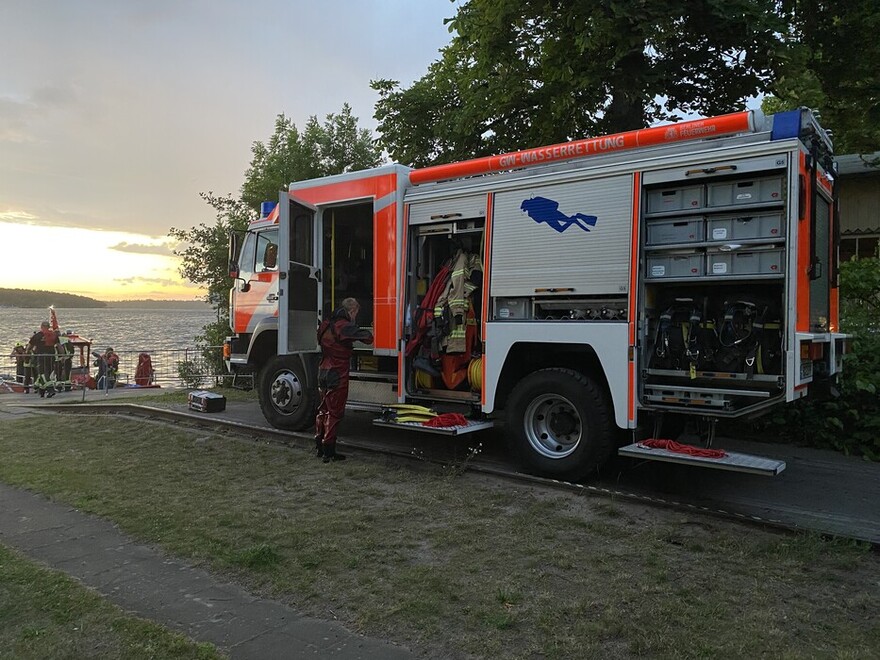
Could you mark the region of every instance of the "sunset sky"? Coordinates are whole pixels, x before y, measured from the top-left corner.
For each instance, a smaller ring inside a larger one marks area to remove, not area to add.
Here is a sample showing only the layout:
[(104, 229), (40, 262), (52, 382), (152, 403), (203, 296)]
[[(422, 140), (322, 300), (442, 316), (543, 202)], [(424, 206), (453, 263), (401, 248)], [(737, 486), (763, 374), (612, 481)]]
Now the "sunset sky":
[(237, 194), (250, 160), (252, 142), (270, 138), (276, 115), (283, 112), (301, 128), (311, 114), (322, 120), (348, 101), (363, 127), (374, 129), (373, 106), (378, 97), (369, 87), (370, 78), (392, 78), (407, 84), (422, 76), (450, 37), (442, 18), (454, 16), (458, 3), (447, 0), (76, 0), (2, 0), (0, 8), (0, 218), (3, 271), (0, 287), (53, 290), (104, 299), (194, 299), (202, 293), (180, 279), (167, 230), (214, 222), (214, 213), (198, 196), (199, 191)]

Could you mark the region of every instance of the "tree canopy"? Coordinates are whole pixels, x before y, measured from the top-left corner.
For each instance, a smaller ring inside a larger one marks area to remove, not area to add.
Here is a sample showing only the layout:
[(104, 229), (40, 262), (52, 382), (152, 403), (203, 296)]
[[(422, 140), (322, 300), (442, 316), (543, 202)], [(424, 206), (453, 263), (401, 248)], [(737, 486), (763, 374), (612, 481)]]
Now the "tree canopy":
[(424, 76), (405, 89), (395, 80), (381, 79), (370, 83), (381, 95), (374, 114), (379, 123), (380, 143), (396, 161), (418, 167), (638, 128), (690, 114), (709, 116), (741, 110), (747, 99), (766, 93), (775, 96), (767, 108), (774, 110), (804, 105), (821, 111), (823, 124), (837, 135), (838, 153), (880, 150), (880, 11), (875, 0), (629, 0), (468, 0), (448, 22), (454, 37)]
[(419, 166), (639, 128), (688, 113), (715, 115), (740, 109), (744, 100), (767, 88), (772, 77), (774, 56), (784, 24), (773, 0), (585, 0), (563, 3), (556, 0), (469, 0), (448, 23), (456, 35), (423, 77), (405, 90), (394, 80), (375, 80), (372, 85), (381, 95), (374, 114), (379, 123), (380, 143), (396, 161)]
[(283, 114), (276, 116), (275, 130), (267, 143), (255, 142), (252, 146), (252, 158), (241, 189), (241, 200), (256, 211), (262, 201), (273, 201), (278, 199), (278, 192), (292, 182), (374, 167), (381, 163), (381, 151), (375, 143), (369, 130), (357, 128), (358, 119), (352, 115), (351, 107), (346, 103), (339, 114), (328, 114), (322, 125), (314, 115), (306, 122), (304, 130), (300, 132), (292, 121)]
[(213, 224), (203, 223), (188, 229), (180, 229), (172, 227), (169, 231), (169, 236), (179, 241), (180, 245), (173, 253), (182, 259), (178, 270), (182, 277), (206, 290), (205, 300), (222, 311), (228, 309), (228, 290), (231, 285), (228, 273), (227, 255), (229, 231), (243, 231), (255, 214), (248, 205), (230, 195), (218, 196), (211, 192), (204, 192), (199, 195), (216, 211), (216, 219)]
[(174, 253), (182, 259), (179, 271), (182, 277), (206, 289), (206, 300), (222, 312), (228, 309), (228, 291), (231, 284), (227, 268), (227, 248), (229, 231), (243, 231), (257, 215), (261, 202), (278, 200), (279, 192), (295, 181), (373, 167), (381, 163), (381, 152), (367, 129), (360, 129), (349, 105), (344, 103), (341, 113), (330, 113), (322, 124), (312, 115), (301, 132), (283, 113), (276, 117), (274, 131), (266, 143), (255, 141), (251, 147), (252, 159), (246, 172), (239, 196), (203, 192), (199, 194), (214, 210), (217, 219), (212, 223), (203, 223), (188, 229), (170, 228), (169, 235), (181, 244)]
[(777, 75), (769, 91), (774, 95), (763, 104), (767, 112), (804, 106), (819, 110), (823, 127), (833, 129), (836, 153), (868, 153), (880, 150), (880, 21), (880, 6), (876, 0), (848, 0), (844, 2), (821, 0), (801, 0), (792, 4), (785, 40), (787, 47), (780, 52)]

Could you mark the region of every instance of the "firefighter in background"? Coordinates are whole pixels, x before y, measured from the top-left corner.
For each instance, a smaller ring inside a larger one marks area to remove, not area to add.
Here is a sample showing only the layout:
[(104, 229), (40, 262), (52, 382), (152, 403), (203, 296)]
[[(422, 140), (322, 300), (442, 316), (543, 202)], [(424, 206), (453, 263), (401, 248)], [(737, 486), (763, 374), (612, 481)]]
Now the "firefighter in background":
[(53, 372), (58, 342), (58, 333), (51, 329), (48, 321), (43, 321), (39, 331), (35, 332), (29, 341), (27, 351), (32, 356), (31, 360), (32, 366), (36, 360), (36, 372), (34, 378), (34, 387), (41, 397), (52, 397), (55, 393), (55, 383), (53, 379)]
[(115, 387), (116, 381), (116, 376), (119, 364), (119, 357), (114, 351), (112, 347), (108, 347), (100, 358), (95, 363), (98, 367), (98, 374), (96, 378), (97, 384), (96, 386), (98, 390), (111, 389)]
[(9, 357), (15, 358), (16, 370), (16, 382), (24, 387), (24, 392), (29, 393), (30, 389), (31, 377), (30, 358), (27, 353), (27, 349), (24, 342), (18, 341), (15, 346)]
[(373, 344), (372, 332), (357, 327), (356, 320), (360, 307), (355, 298), (345, 298), (340, 307), (320, 324), (317, 335), (322, 354), (319, 366), (318, 382), (320, 402), (315, 422), (316, 430), (315, 442), (317, 457), (323, 457), (324, 464), (333, 461), (344, 460), (345, 456), (336, 452), (336, 442), (338, 425), (344, 414), (349, 388), (349, 370), (355, 342), (360, 341), (367, 344)]
[(139, 354), (137, 367), (135, 373), (135, 384), (139, 386), (148, 386), (152, 384), (154, 379), (154, 372), (151, 361), (151, 356), (147, 353), (143, 352)]
[(70, 391), (72, 387), (70, 380), (74, 347), (70, 339), (71, 331), (67, 331), (67, 333), (59, 336), (59, 343), (57, 349), (58, 354), (55, 369), (55, 377), (58, 386), (62, 386), (66, 391)]

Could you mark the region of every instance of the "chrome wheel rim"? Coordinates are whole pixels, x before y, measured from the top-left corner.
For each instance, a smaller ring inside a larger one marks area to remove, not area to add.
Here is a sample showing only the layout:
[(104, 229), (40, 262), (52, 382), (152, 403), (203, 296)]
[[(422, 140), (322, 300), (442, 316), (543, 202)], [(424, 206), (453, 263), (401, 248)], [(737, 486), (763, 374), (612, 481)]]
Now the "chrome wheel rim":
[(303, 389), (302, 384), (294, 373), (288, 371), (278, 372), (272, 384), (270, 397), (273, 405), (280, 413), (287, 415), (293, 414), (300, 405), (303, 397)]
[(524, 415), (524, 430), (530, 446), (540, 455), (552, 459), (565, 458), (574, 452), (583, 438), (583, 421), (575, 406), (566, 398), (557, 394), (546, 394), (534, 399), (527, 408)]

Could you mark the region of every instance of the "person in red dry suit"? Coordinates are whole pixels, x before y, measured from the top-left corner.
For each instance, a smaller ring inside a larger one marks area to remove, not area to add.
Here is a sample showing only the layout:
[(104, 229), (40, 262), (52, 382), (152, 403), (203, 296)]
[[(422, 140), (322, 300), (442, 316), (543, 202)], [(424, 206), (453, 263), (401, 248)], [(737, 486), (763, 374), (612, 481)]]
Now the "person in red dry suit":
[(355, 298), (345, 298), (340, 307), (321, 323), (318, 329), (318, 341), (323, 355), (319, 365), (318, 383), (320, 402), (315, 422), (316, 430), (315, 440), (317, 457), (323, 457), (324, 464), (333, 461), (344, 460), (345, 456), (336, 452), (336, 442), (338, 425), (344, 414), (349, 388), (349, 371), (354, 342), (358, 341), (368, 344), (373, 344), (373, 335), (369, 330), (361, 329), (355, 323), (360, 306)]
[(55, 393), (55, 382), (52, 375), (56, 353), (56, 347), (58, 343), (58, 333), (51, 329), (49, 322), (43, 321), (39, 330), (31, 337), (26, 352), (35, 356), (32, 360), (32, 365), (37, 364), (34, 379), (34, 387), (41, 397), (53, 397)]

